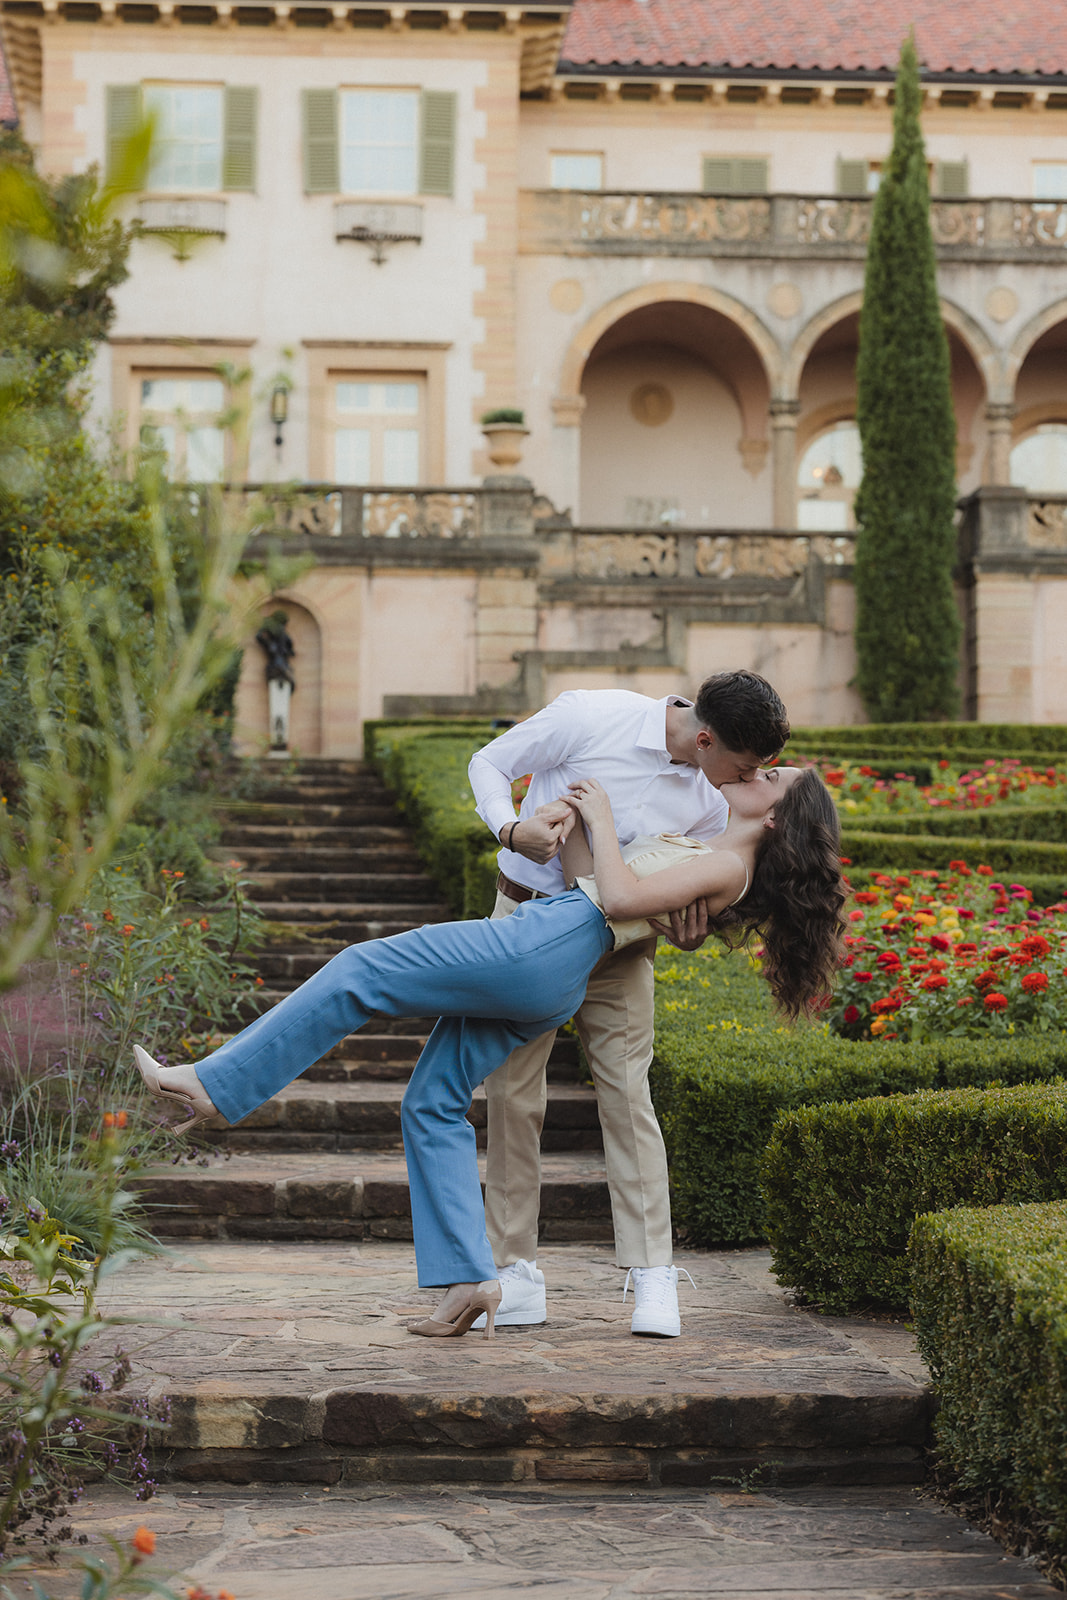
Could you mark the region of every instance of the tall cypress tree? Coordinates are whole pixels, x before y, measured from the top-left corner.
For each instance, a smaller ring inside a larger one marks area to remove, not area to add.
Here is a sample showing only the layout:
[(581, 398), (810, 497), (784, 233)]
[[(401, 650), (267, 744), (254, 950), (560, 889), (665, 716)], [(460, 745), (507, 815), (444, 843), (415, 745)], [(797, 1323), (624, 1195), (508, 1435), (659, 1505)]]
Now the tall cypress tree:
[(863, 479), (856, 497), (857, 686), (872, 721), (934, 720), (954, 714), (958, 701), (956, 674), (960, 626), (953, 590), (956, 429), (951, 394), (949, 349), (938, 302), (926, 154), (920, 126), (921, 89), (914, 36), (903, 43), (896, 83), (893, 147), (874, 203), (860, 325), (857, 417), (863, 452)]

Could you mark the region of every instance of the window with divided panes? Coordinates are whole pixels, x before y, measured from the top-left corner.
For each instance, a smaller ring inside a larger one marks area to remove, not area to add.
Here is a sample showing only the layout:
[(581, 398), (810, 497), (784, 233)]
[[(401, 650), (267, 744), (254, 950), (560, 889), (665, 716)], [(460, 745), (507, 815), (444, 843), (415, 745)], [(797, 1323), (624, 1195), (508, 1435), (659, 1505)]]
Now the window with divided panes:
[(304, 168), (304, 186), (306, 193), (340, 193), (356, 195), (453, 195), (454, 187), (457, 96), (453, 91), (354, 89), (304, 89), (302, 96)]
[(340, 484), (409, 487), (420, 485), (423, 475), (424, 448), (425, 378), (423, 374), (340, 373), (331, 375), (332, 421), (334, 445), (334, 480)]
[(107, 176), (112, 181), (122, 169), (126, 144), (147, 116), (153, 119), (155, 132), (148, 186), (161, 193), (254, 192), (256, 185), (258, 91), (254, 86), (197, 84), (185, 82), (148, 82), (108, 86), (106, 93)]
[(168, 474), (174, 479), (191, 483), (218, 482), (226, 476), (227, 436), (222, 417), (226, 401), (225, 384), (221, 378), (209, 372), (185, 372), (141, 374), (139, 385), (139, 437), (144, 450), (161, 450), (166, 458)]

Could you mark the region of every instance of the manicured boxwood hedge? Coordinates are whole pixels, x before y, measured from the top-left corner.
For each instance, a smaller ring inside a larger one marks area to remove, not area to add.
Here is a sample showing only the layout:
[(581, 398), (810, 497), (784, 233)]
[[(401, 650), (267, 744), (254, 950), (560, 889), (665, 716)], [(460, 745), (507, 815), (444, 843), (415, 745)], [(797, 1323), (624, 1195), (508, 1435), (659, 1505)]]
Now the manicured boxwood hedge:
[(1045, 765), (1051, 755), (1067, 752), (1067, 726), (1054, 724), (1004, 724), (965, 722), (930, 722), (793, 728), (791, 743), (819, 749), (840, 756), (855, 754), (864, 759), (867, 752), (875, 753), (882, 749), (909, 749), (941, 758), (943, 753), (953, 752), (953, 759), (959, 759), (958, 751), (967, 751), (964, 760), (980, 753), (981, 758), (1009, 756), (1017, 757), (1020, 750), (1045, 753)]
[(867, 1305), (904, 1306), (909, 1295), (908, 1237), (917, 1214), (956, 1206), (1042, 1201), (1067, 1198), (1067, 1085), (1062, 1082), (916, 1093), (797, 1108), (779, 1117), (761, 1162), (761, 1182), (774, 1269), (780, 1281), (831, 1311), (847, 1312)]
[(965, 1086), (1051, 1081), (1067, 1075), (1067, 1036), (978, 1040), (942, 1038), (910, 1043), (845, 1041), (816, 1026), (780, 1027), (775, 1021), (764, 984), (741, 955), (716, 954), (720, 947), (710, 943), (699, 953), (662, 951), (657, 958), (656, 1051), (650, 1079), (669, 1154), (675, 1222), (695, 1246), (749, 1245), (766, 1239), (765, 1205), (760, 1190), (760, 1163), (778, 1116), (803, 1106)]
[(1050, 1553), (1062, 1560), (1067, 1551), (1067, 1203), (954, 1210), (917, 1219), (911, 1241), (912, 1303), (920, 1349), (934, 1377), (939, 1399), (936, 1436), (940, 1459), (966, 1489), (1004, 1494), (1010, 1504), (1000, 1509), (1037, 1529)]
[(1067, 844), (1038, 842), (1024, 838), (984, 837), (979, 844), (973, 835), (891, 832), (845, 827), (842, 831), (842, 852), (854, 865), (896, 871), (930, 868), (945, 870), (951, 860), (960, 858), (989, 865), (996, 872), (1027, 883), (1029, 874), (1067, 876)]
[(457, 917), (485, 916), (492, 910), (497, 848), (491, 834), (476, 813), (466, 773), (471, 755), (494, 737), (490, 723), (439, 723), (367, 724), (366, 745), (388, 786), (396, 792), (400, 809), (412, 827), (419, 852)]
[[(895, 811), (888, 814), (863, 816), (861, 832), (868, 833), (950, 836), (958, 840), (969, 839), (968, 850), (975, 863), (986, 839), (1034, 841), (1053, 844), (1067, 844), (1067, 806), (1012, 806), (1004, 804), (969, 811), (927, 810), (920, 812)], [(844, 814), (847, 826), (849, 815), (847, 810)]]

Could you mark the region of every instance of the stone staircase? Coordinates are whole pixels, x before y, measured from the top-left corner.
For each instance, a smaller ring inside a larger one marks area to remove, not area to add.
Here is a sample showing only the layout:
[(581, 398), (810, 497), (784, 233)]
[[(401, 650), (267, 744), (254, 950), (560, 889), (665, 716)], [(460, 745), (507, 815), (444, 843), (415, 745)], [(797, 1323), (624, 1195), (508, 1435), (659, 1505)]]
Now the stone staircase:
[[(434, 1019), (376, 1021), (349, 1037), (275, 1098), (233, 1129), (206, 1132), (201, 1139), (227, 1155), (226, 1162), (176, 1166), (148, 1178), (142, 1185), (156, 1231), (176, 1236), (273, 1239), (410, 1238), (410, 1214), (400, 1128), (400, 1105), (404, 1087)], [(263, 984), (254, 1009), (274, 1004), (325, 964), (344, 945), (447, 919), (451, 913), (421, 863), (393, 800), (372, 770), (360, 763), (306, 760), (284, 768), (263, 762), (255, 799), (229, 806), (220, 849), (244, 863), (252, 897), (265, 921), (265, 937), (252, 959)], [(542, 1214), (547, 1239), (599, 1241), (610, 1237), (610, 1215), (594, 1092), (581, 1079), (576, 1041), (561, 1036), (550, 1061)], [(469, 1115), (484, 1144), (485, 1097), (479, 1092)]]

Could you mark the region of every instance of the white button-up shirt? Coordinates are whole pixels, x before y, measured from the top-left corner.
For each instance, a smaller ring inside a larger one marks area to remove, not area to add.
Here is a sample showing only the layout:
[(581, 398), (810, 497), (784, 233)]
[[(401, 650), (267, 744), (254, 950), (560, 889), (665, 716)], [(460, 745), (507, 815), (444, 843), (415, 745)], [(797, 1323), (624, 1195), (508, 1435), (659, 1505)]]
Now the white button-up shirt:
[[(672, 832), (707, 841), (725, 830), (729, 806), (697, 767), (672, 762), (666, 743), (666, 712), (669, 705), (689, 706), (692, 702), (673, 696), (658, 700), (627, 691), (584, 691), (564, 692), (546, 708), (507, 731), (472, 757), (468, 771), (479, 814), (495, 836), (516, 819), (511, 793), (512, 780), (533, 774), (519, 817), (530, 817), (539, 805), (567, 796), (569, 783), (588, 776), (599, 780), (610, 798), (620, 843), (626, 845), (638, 836)], [(565, 887), (559, 857), (541, 865), (502, 847), (498, 860), (501, 871), (519, 885), (550, 895)]]

